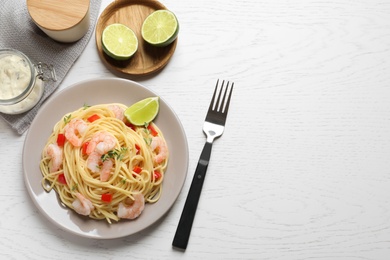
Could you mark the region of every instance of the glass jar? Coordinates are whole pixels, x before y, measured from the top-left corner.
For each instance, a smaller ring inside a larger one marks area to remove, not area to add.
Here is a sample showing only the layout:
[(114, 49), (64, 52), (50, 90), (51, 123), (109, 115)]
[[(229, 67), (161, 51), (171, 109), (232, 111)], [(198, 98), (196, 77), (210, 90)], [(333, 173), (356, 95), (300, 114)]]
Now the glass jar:
[(0, 112), (7, 114), (19, 114), (27, 111), (33, 108), (39, 101), (43, 95), (44, 87), (44, 81), (51, 80), (56, 81), (56, 76), (54, 68), (50, 65), (42, 63), (33, 64), (29, 58), (23, 53), (14, 49), (0, 49)]

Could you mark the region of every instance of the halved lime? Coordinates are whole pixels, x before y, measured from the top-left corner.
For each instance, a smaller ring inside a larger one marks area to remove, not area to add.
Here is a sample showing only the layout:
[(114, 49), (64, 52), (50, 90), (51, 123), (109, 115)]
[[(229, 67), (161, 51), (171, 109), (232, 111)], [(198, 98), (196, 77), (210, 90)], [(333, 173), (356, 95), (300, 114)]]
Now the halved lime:
[(151, 97), (144, 99), (132, 105), (125, 110), (124, 114), (128, 121), (134, 125), (139, 126), (141, 126), (151, 122), (157, 115), (159, 111), (159, 98), (157, 97)]
[(102, 34), (102, 47), (105, 53), (109, 56), (116, 60), (126, 60), (130, 58), (137, 51), (138, 47), (138, 41), (136, 36), (134, 32), (128, 27), (122, 24), (118, 23), (108, 25), (103, 31)]
[(177, 37), (179, 30), (179, 24), (177, 19), (173, 12), (163, 9), (165, 10), (159, 10), (155, 11), (148, 16), (144, 21), (141, 30), (141, 34), (144, 40), (150, 44), (155, 46), (162, 47), (166, 46), (173, 42)]

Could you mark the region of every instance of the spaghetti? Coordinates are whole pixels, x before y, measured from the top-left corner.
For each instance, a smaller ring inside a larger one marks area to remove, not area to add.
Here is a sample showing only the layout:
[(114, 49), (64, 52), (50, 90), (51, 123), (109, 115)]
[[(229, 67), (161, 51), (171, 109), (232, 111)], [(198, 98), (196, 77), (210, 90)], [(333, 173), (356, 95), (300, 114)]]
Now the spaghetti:
[(159, 200), (162, 190), (162, 184), (168, 161), (168, 149), (163, 135), (160, 129), (152, 122), (143, 126), (134, 126), (129, 124), (123, 115), (124, 110), (128, 107), (122, 104), (117, 103), (89, 106), (85, 106), (64, 116), (55, 126), (42, 152), (40, 168), (43, 175), (42, 185), (47, 192), (53, 189), (57, 192), (63, 204), (81, 214), (94, 219), (106, 219), (109, 224), (122, 218), (133, 219), (139, 216), (144, 208), (144, 203), (153, 203)]

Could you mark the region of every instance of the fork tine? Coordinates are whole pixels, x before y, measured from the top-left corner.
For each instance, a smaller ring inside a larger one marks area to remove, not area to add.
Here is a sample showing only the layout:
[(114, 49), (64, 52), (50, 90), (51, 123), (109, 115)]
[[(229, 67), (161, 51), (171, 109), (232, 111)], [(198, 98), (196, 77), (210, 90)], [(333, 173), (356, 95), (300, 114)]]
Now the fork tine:
[(210, 111), (214, 110), (215, 99), (217, 92), (218, 88), (218, 84), (219, 80), (218, 78), (216, 85), (211, 101), (210, 100), (209, 111)]
[(219, 86), (220, 84), (218, 79), (217, 83), (210, 103), (208, 112), (206, 115), (206, 121), (221, 125), (224, 125), (226, 120), (228, 110), (234, 84), (234, 83), (229, 87), (230, 83), (228, 80), (225, 88), (225, 82), (223, 79), (221, 86)]
[[(231, 98), (234, 85), (234, 84), (233, 82), (230, 88), (229, 94), (228, 95), (228, 99), (227, 99), (225, 107), (223, 111), (224, 114), (227, 114), (229, 108), (230, 100)], [(225, 92), (224, 100), (225, 99), (226, 93), (228, 89), (229, 83), (229, 81)]]
[[(224, 85), (225, 81), (223, 79), (222, 84), (220, 88), (217, 100), (215, 104), (214, 110), (218, 112), (219, 111), (223, 108), (224, 100), (224, 96), (222, 102), (221, 103), (221, 98), (224, 87)], [(218, 88), (218, 82), (217, 80), (216, 91)]]
[[(224, 114), (227, 113), (229, 107), (230, 99), (232, 93), (232, 89), (233, 89), (234, 84), (233, 82), (231, 86), (229, 91), (229, 86), (230, 82), (228, 80), (225, 88), (224, 85), (225, 81), (223, 81), (220, 90), (218, 98), (215, 109), (216, 112), (219, 112)], [(221, 96), (223, 92), (222, 100), (221, 101)], [(227, 97), (227, 101), (226, 99)]]
[[(209, 111), (224, 112), (228, 106), (226, 106), (227, 104), (225, 101), (226, 97), (229, 87), (229, 81), (227, 81), (226, 89), (225, 86), (225, 80), (223, 80), (221, 85), (218, 89), (219, 84), (219, 80), (218, 78), (209, 108)], [(228, 101), (230, 101), (230, 98), (232, 91), (231, 91), (234, 84), (234, 82), (229, 92), (228, 97)], [(221, 99), (222, 96), (222, 101)]]
[[(228, 80), (227, 83), (223, 96), (224, 95), (220, 105), (221, 105), (219, 111), (219, 112), (223, 113), (227, 113), (228, 107), (229, 107), (231, 92), (232, 94), (232, 90), (234, 83), (232, 83), (232, 87), (231, 85), (230, 90), (228, 94), (229, 86), (230, 82)], [(222, 93), (222, 88), (221, 91)], [(227, 96), (227, 101), (226, 99)], [(222, 87), (223, 89), (223, 86)]]

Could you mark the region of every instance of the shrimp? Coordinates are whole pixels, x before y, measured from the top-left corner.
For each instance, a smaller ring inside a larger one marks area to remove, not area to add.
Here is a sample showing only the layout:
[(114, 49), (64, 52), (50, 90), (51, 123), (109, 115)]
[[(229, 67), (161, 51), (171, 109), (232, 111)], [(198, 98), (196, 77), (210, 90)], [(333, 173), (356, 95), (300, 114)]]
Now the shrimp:
[(160, 163), (166, 159), (168, 154), (168, 149), (166, 145), (166, 144), (161, 137), (154, 137), (152, 138), (151, 147), (152, 151), (154, 151), (156, 152), (156, 156), (154, 157), (154, 161), (159, 164)]
[(106, 181), (109, 179), (111, 172), (114, 163), (112, 159), (105, 160), (104, 162), (102, 161), (101, 156), (98, 152), (95, 151), (91, 153), (87, 159), (87, 167), (94, 173), (100, 173), (100, 180), (102, 181)]
[(46, 153), (51, 159), (49, 166), (49, 171), (52, 172), (58, 171), (61, 166), (63, 162), (63, 150), (56, 144), (49, 144), (46, 150)]
[(112, 159), (107, 159), (109, 160), (104, 161), (100, 171), (100, 180), (102, 181), (106, 181), (109, 179), (111, 172), (112, 167), (113, 169), (113, 164), (114, 164)]
[(94, 151), (88, 156), (87, 161), (87, 166), (92, 172), (96, 173), (100, 171), (101, 156), (102, 155)]
[(102, 155), (106, 153), (114, 148), (116, 144), (116, 138), (112, 135), (107, 132), (97, 132), (92, 138), (88, 145), (86, 152), (87, 154), (91, 154), (94, 151), (98, 152), (101, 156)]
[(87, 128), (87, 123), (84, 121), (80, 119), (73, 119), (65, 126), (64, 130), (65, 136), (68, 141), (72, 143), (72, 145), (76, 147), (80, 147), (82, 143), (82, 142), (81, 138), (77, 135), (82, 135), (85, 131)]
[(91, 201), (85, 198), (82, 194), (78, 193), (75, 193), (76, 197), (77, 197), (75, 200), (72, 204), (72, 207), (73, 205), (75, 211), (79, 214), (87, 216), (90, 215), (91, 211), (94, 210), (94, 206), (93, 206)]
[(125, 117), (124, 119), (124, 109), (121, 107), (117, 105), (109, 105), (108, 107), (114, 114), (116, 118), (122, 121), (124, 121)]
[(123, 202), (119, 203), (119, 205), (117, 215), (120, 218), (130, 219), (134, 219), (138, 217), (142, 212), (144, 209), (145, 204), (145, 200), (143, 195), (142, 193), (138, 193), (133, 195), (134, 197), (134, 202), (131, 206), (126, 206)]

